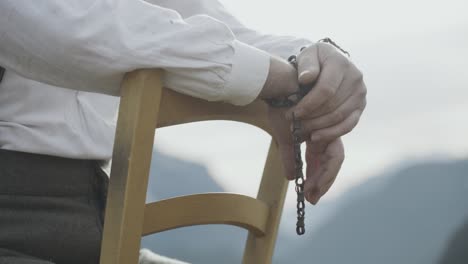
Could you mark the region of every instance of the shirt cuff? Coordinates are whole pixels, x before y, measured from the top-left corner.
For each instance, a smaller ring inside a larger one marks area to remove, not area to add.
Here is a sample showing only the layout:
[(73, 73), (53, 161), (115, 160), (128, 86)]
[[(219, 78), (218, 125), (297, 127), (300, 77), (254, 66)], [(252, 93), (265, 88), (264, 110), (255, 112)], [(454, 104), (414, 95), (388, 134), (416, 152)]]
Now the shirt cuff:
[(261, 50), (243, 43), (237, 40), (234, 40), (233, 45), (235, 53), (233, 58), (230, 76), (225, 85), (223, 93), (223, 99), (228, 102), (235, 105), (247, 105), (256, 99), (261, 91), (266, 81), (268, 75), (270, 64), (270, 55), (267, 53)]

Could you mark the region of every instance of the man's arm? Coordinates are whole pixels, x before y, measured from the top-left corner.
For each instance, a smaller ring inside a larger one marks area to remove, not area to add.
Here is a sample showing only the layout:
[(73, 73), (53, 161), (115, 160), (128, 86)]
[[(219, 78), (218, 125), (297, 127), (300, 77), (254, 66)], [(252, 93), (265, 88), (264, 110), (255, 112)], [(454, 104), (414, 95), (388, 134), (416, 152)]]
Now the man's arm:
[[(28, 78), (61, 87), (117, 95), (123, 74), (134, 69), (143, 68), (165, 68), (165, 85), (182, 93), (208, 100), (226, 101), (240, 105), (247, 104), (258, 97), (262, 99), (285, 95), (297, 90), (298, 74), (286, 61), (239, 41), (228, 26), (218, 20), (205, 15), (195, 15), (183, 19), (176, 11), (147, 3), (141, 0), (72, 0), (68, 1), (50, 0), (36, 5), (24, 0), (0, 0), (0, 64)], [(280, 56), (286, 57), (302, 45), (283, 45), (285, 39), (258, 34), (234, 23), (228, 21), (239, 37)], [(272, 115), (272, 126), (281, 128), (277, 138), (285, 142), (280, 147), (287, 168), (293, 153), (288, 149), (292, 139), (288, 131), (289, 121), (285, 119), (284, 110)], [(324, 58), (312, 53), (306, 56), (313, 63), (301, 63), (304, 69), (323, 63)], [(316, 78), (320, 78), (320, 72), (341, 72), (344, 66), (330, 62), (326, 68), (317, 70)], [(306, 110), (303, 115), (320, 113), (322, 107), (310, 106), (307, 99), (302, 105)], [(334, 93), (324, 93), (322, 101), (329, 102), (336, 97)], [(200, 8), (211, 1), (200, 1)]]
[(247, 27), (227, 10), (218, 0), (182, 0), (178, 1), (170, 0), (145, 0), (148, 2), (176, 10), (185, 18), (200, 14), (204, 14), (219, 20), (226, 24), (232, 31), (238, 40), (280, 57), (286, 59), (291, 55), (299, 53), (301, 47), (311, 45), (312, 41), (302, 38), (290, 36), (282, 36), (262, 33)]
[[(316, 43), (312, 44), (310, 40), (286, 36), (279, 36), (263, 34), (244, 26), (241, 22), (228, 12), (218, 0), (183, 0), (179, 1), (165, 0), (145, 0), (152, 3), (177, 10), (184, 17), (188, 17), (198, 14), (205, 14), (220, 20), (229, 26), (238, 39), (265, 51), (285, 59), (294, 54), (298, 54), (298, 68), (294, 78), (300, 83), (313, 86), (312, 90), (297, 106), (290, 109), (269, 109), (270, 124), (273, 129), (282, 157), (286, 176), (290, 179), (294, 179), (295, 165), (293, 151), (293, 145), (290, 128), (292, 112), (295, 112), (297, 118), (301, 120), (302, 128), (302, 138), (307, 141), (306, 156), (307, 168), (305, 190), (307, 200), (314, 204), (327, 192), (337, 175), (344, 158), (344, 149), (340, 137), (352, 130), (357, 123), (365, 106), (366, 90), (360, 71), (335, 48), (323, 43)], [(278, 92), (271, 93), (274, 89), (268, 83), (274, 84), (288, 94), (297, 90), (296, 80), (293, 88), (284, 84), (285, 74), (278, 74), (272, 62), (269, 76), (264, 89), (260, 94), (264, 98), (278, 97)], [(304, 51), (300, 52), (302, 46), (308, 46)]]
[[(349, 132), (356, 124), (365, 106), (366, 91), (361, 74), (357, 67), (330, 45), (323, 43), (313, 43), (306, 39), (287, 36), (279, 36), (264, 34), (248, 28), (230, 13), (226, 9), (218, 0), (183, 0), (179, 1), (167, 0), (145, 0), (151, 3), (177, 10), (184, 17), (189, 17), (199, 14), (208, 15), (219, 20), (228, 25), (238, 39), (248, 44), (285, 59), (294, 54), (298, 54), (298, 68), (297, 77), (302, 84), (314, 86), (311, 93), (297, 107), (288, 112), (289, 119), (293, 110), (299, 119), (304, 119), (303, 137), (305, 138), (313, 132), (315, 141), (331, 141)], [(295, 92), (289, 87), (284, 87), (285, 93)], [(300, 49), (304, 46), (308, 46), (302, 53)], [(269, 79), (281, 80), (280, 76)], [(270, 69), (270, 73), (275, 71)]]
[[(76, 0), (64, 1), (54, 0), (38, 3), (22, 0), (0, 0), (0, 65), (25, 77), (61, 87), (117, 95), (122, 78), (124, 73), (138, 68), (164, 68), (166, 72), (165, 77), (165, 85), (183, 93), (208, 100), (227, 101), (231, 103), (241, 105), (249, 103), (257, 97), (267, 80), (271, 56), (265, 52), (239, 41), (225, 24), (205, 15), (198, 15), (183, 19), (176, 11), (147, 3), (141, 0), (106, 1), (102, 0)], [(290, 67), (282, 61), (281, 66)]]

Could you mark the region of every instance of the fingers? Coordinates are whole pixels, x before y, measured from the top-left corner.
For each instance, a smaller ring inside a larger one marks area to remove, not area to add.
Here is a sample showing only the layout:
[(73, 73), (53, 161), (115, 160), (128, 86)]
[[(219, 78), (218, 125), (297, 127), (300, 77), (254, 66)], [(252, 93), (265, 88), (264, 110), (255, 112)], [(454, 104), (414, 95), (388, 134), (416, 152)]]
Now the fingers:
[(317, 47), (316, 45), (312, 45), (304, 49), (300, 54), (297, 59), (298, 73), (298, 80), (300, 84), (313, 84), (316, 80), (320, 72), (320, 65), (318, 57)]
[[(360, 101), (365, 99), (367, 90), (363, 81), (362, 73), (359, 70), (354, 64), (350, 64), (344, 74), (344, 78), (340, 86), (336, 92), (335, 95), (313, 112), (308, 114), (309, 119), (315, 118), (332, 112), (345, 102), (352, 96), (355, 95), (356, 99), (361, 98), (361, 100), (354, 100), (355, 102), (360, 103)], [(351, 111), (344, 115), (347, 116), (353, 111)]]
[[(307, 177), (305, 182), (304, 189), (306, 200), (315, 205), (325, 193), (329, 190), (336, 178), (344, 160), (344, 148), (341, 139), (338, 138), (329, 144), (322, 151), (320, 145), (321, 144), (314, 144), (308, 141), (306, 152), (309, 155), (306, 155), (307, 167), (306, 173)], [(314, 150), (315, 147), (318, 151)]]
[(322, 62), (321, 71), (316, 83), (310, 92), (294, 107), (286, 114), (290, 120), (293, 112), (294, 112), (297, 119), (304, 119), (310, 117), (311, 114), (323, 104), (332, 98), (335, 94), (343, 81), (349, 62), (346, 58), (341, 55), (333, 56)]
[(325, 195), (329, 190), (335, 181), (337, 177), (337, 175), (334, 177), (321, 188), (320, 189), (320, 197), (319, 199)]
[(316, 131), (312, 132), (310, 139), (313, 142), (319, 142), (321, 141), (326, 142), (330, 142), (339, 137), (344, 135), (348, 133), (356, 126), (359, 120), (363, 110), (359, 109), (353, 112), (342, 122), (334, 126), (326, 128)]
[[(362, 110), (358, 113), (362, 113), (362, 112), (366, 105), (366, 99), (359, 93), (355, 93), (348, 98), (345, 102), (332, 112), (312, 119), (302, 121), (302, 128), (300, 136), (304, 138), (311, 134), (311, 133), (315, 131), (320, 134), (318, 130), (319, 130), (337, 125), (345, 121), (353, 112), (357, 110)], [(340, 131), (347, 131), (348, 129), (344, 128)], [(352, 123), (348, 124), (352, 126)]]

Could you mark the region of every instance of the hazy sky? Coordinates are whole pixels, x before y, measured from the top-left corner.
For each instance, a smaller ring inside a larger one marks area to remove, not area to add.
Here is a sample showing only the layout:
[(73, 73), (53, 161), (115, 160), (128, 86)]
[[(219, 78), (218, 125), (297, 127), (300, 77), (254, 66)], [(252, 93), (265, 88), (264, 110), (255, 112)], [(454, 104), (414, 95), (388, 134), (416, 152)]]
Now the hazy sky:
[[(435, 158), (457, 158), (468, 157), (468, 29), (468, 5), (466, 0), (433, 1), (411, 0), (376, 1), (362, 0), (345, 1), (329, 0), (325, 1), (297, 0), (280, 1), (252, 0), (223, 0), (224, 4), (247, 26), (266, 33), (295, 35), (315, 40), (329, 36), (351, 53), (353, 61), (363, 70), (368, 88), (368, 106), (357, 128), (344, 139), (347, 158), (338, 179), (328, 195), (328, 199), (335, 197), (348, 188), (397, 164), (417, 159)], [(270, 139), (264, 132), (250, 126), (231, 122), (207, 122), (157, 130), (156, 147), (162, 152), (205, 164), (218, 182), (231, 191), (254, 195), (257, 189)]]

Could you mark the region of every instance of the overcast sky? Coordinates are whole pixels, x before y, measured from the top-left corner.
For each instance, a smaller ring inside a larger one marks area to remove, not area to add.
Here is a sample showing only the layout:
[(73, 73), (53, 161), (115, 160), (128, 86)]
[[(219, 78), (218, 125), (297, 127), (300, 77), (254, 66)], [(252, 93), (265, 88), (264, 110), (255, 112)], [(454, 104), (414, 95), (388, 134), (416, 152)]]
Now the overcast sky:
[[(268, 33), (294, 35), (315, 40), (329, 36), (351, 53), (353, 61), (363, 70), (368, 88), (368, 106), (358, 127), (349, 135), (345, 137), (346, 160), (338, 179), (327, 197), (332, 199), (353, 185), (403, 162), (432, 158), (463, 158), (468, 156), (468, 5), (466, 0), (431, 1), (411, 0), (374, 1), (366, 0), (341, 1), (335, 0), (320, 1), (302, 0), (275, 1), (259, 0), (223, 0), (224, 4), (247, 26)], [(156, 147), (162, 152), (205, 164), (218, 182), (231, 191), (252, 195), (256, 193), (270, 138), (265, 133), (253, 127), (231, 122), (207, 122), (157, 130)]]

